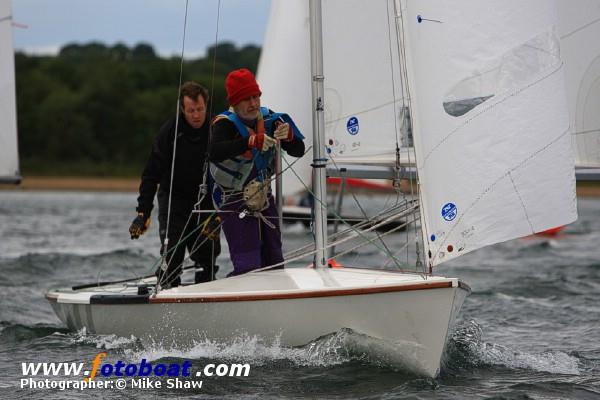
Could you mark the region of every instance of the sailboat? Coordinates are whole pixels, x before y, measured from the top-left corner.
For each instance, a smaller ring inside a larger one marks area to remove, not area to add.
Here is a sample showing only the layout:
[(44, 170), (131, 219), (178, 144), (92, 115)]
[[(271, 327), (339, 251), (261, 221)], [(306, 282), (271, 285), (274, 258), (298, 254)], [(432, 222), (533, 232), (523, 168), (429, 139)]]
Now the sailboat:
[(0, 4), (0, 184), (15, 184), (21, 181), (17, 143), (17, 126), (16, 111), (14, 53), (12, 34), (12, 13), (10, 1), (2, 1)]
[[(300, 346), (344, 328), (371, 338), (401, 361), (403, 368), (420, 376), (435, 377), (439, 372), (446, 343), (469, 288), (461, 279), (432, 274), (434, 266), (491, 244), (538, 232), (576, 219), (575, 179), (562, 64), (555, 29), (556, 20), (555, 3), (546, 0), (518, 1), (461, 1), (450, 4), (435, 1), (337, 0), (273, 1), (268, 32), (276, 25), (294, 37), (297, 29), (309, 33), (311, 46), (269, 33), (268, 41), (281, 40), (301, 63), (310, 54), (310, 70), (284, 70), (292, 88), (288, 97), (302, 96), (310, 86), (310, 103), (299, 108), (270, 99), (268, 106), (286, 111), (302, 121), (301, 113), (310, 110), (312, 124), (300, 128), (313, 134), (313, 189), (315, 204), (313, 266), (259, 271), (211, 282), (157, 291), (153, 278), (49, 290), (46, 296), (58, 316), (71, 329), (100, 334), (132, 335), (158, 344), (184, 346), (200, 339), (227, 340), (239, 333), (277, 339), (284, 346)], [(342, 161), (355, 165), (378, 164), (387, 168), (403, 168), (403, 154), (411, 158), (419, 177), (418, 204), (409, 201), (405, 213), (420, 209), (420, 240), (422, 270), (406, 272), (364, 268), (329, 268), (325, 194), (325, 166)], [(406, 108), (410, 108), (414, 149), (398, 149), (399, 130)], [(380, 78), (384, 72), (396, 84), (364, 85), (356, 83)], [(381, 59), (365, 57), (362, 51), (382, 45)], [(361, 101), (370, 99), (377, 116), (364, 111)], [(346, 152), (340, 144), (359, 142), (358, 151)], [(336, 75), (335, 64), (347, 65), (346, 74)], [(262, 86), (265, 97), (274, 88)], [(337, 110), (342, 105), (350, 111)]]

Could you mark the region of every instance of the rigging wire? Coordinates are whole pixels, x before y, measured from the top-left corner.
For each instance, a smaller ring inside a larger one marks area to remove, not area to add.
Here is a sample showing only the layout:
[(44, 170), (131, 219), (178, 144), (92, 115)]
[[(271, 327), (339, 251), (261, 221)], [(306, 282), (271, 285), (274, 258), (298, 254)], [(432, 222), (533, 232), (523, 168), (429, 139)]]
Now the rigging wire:
[[(397, 34), (399, 39), (398, 44), (398, 49), (401, 55), (400, 59), (401, 63), (401, 72), (404, 79), (405, 87), (408, 103), (408, 110), (413, 110), (412, 103), (412, 99), (408, 77), (406, 54), (406, 46), (405, 19), (402, 6), (399, 0), (395, 0), (394, 3), (396, 17), (400, 24), (396, 23)], [(413, 224), (415, 236), (415, 242), (417, 255), (416, 266), (418, 268), (422, 265), (419, 248), (419, 242), (423, 247), (423, 251), (425, 251), (425, 238), (427, 230), (426, 221), (424, 217), (424, 211), (421, 207), (420, 213), (421, 227), (421, 235), (416, 225), (416, 214)], [(419, 184), (419, 177), (416, 150), (414, 155), (415, 175), (416, 183)], [(415, 189), (412, 177), (409, 176), (410, 188), (411, 195), (415, 196)], [(414, 118), (411, 117), (409, 126), (414, 138)], [(423, 204), (422, 190), (418, 190), (416, 194), (420, 200), (420, 204)], [(424, 269), (425, 273), (431, 273), (431, 270)], [(409, 162), (410, 164), (410, 151), (408, 151)], [(429, 258), (424, 254), (425, 261)], [(424, 264), (423, 268), (428, 268)], [(417, 188), (421, 187), (418, 184)]]
[[(314, 242), (299, 249), (286, 253), (284, 261), (280, 263), (271, 265), (252, 271), (257, 272), (270, 269), (310, 256), (316, 252), (314, 248)], [(418, 208), (418, 204), (414, 203), (413, 205), (390, 216), (381, 219), (364, 230), (365, 233), (372, 231), (394, 220), (415, 212)], [(355, 228), (346, 229), (331, 237), (332, 240), (326, 248), (330, 248), (356, 238), (360, 236), (360, 232)], [(113, 288), (107, 289), (103, 287), (106, 283), (97, 283), (98, 290), (109, 292), (122, 292), (132, 285), (131, 281), (135, 281), (151, 285), (151, 282), (144, 282), (145, 279), (151, 278), (155, 275), (148, 275), (146, 276), (140, 276), (130, 280), (109, 282), (110, 284), (123, 283), (123, 287), (118, 290)], [(358, 249), (379, 239), (374, 237), (354, 245), (349, 249), (330, 257), (334, 259)], [(407, 226), (408, 222), (403, 223), (381, 234), (383, 236), (387, 236)], [(416, 272), (400, 268), (398, 269), (402, 272)], [(363, 227), (371, 221), (366, 221), (360, 224)], [(198, 247), (208, 239), (205, 237)], [(171, 278), (172, 271), (167, 277), (167, 280)], [(191, 267), (183, 267), (182, 270), (186, 270)], [(184, 240), (194, 232), (191, 232)], [(190, 253), (196, 252), (197, 248)]]
[[(401, 224), (384, 233), (377, 232), (376, 229), (394, 220), (410, 213), (414, 214), (418, 206), (407, 203), (399, 206), (406, 206), (405, 210), (399, 212), (395, 210), (399, 207), (397, 204), (381, 212), (370, 220), (366, 220), (350, 227), (331, 237), (331, 239), (337, 239), (346, 235), (353, 235), (331, 243), (326, 248), (330, 248), (354, 238), (361, 237), (365, 240), (352, 248), (356, 249), (377, 240), (377, 238), (368, 238), (363, 234), (374, 231), (381, 237), (389, 234), (405, 227), (408, 223)], [(305, 246), (290, 253), (286, 254), (286, 257), (299, 253), (291, 259), (287, 258), (284, 262), (288, 262), (303, 258), (312, 255), (315, 251), (304, 253), (301, 252), (314, 246), (314, 243)], [(197, 241), (189, 253), (180, 266), (209, 239), (205, 238), (201, 242), (196, 245)], [(301, 158), (297, 158), (284, 169), (281, 172), (281, 174), (291, 169), (306, 188), (306, 185), (297, 175), (292, 166)], [(197, 227), (182, 239), (171, 251), (180, 244), (197, 231), (201, 227)], [(399, 270), (403, 270), (396, 258), (390, 253), (390, 261), (395, 261)], [(268, 265), (258, 270), (263, 270), (275, 267), (284, 263)], [(335, 217), (346, 224), (349, 224), (349, 220), (343, 218), (336, 214)], [(339, 254), (334, 255), (330, 258), (336, 258), (349, 252), (350, 250)], [(391, 213), (396, 211), (396, 215), (389, 216), (385, 219), (383, 216)], [(374, 246), (385, 253), (385, 250), (380, 248), (375, 243)], [(217, 211), (211, 210), (213, 214)], [(310, 147), (306, 152), (310, 152)], [(219, 225), (215, 230), (221, 226)]]
[[(404, 147), (407, 149), (407, 161), (409, 166), (412, 165), (411, 158), (411, 154), (414, 149), (414, 142), (411, 148), (409, 133), (414, 133), (413, 124), (413, 118), (411, 118), (410, 97), (409, 85), (406, 66), (406, 59), (405, 38), (402, 31), (400, 31), (398, 22), (403, 23), (400, 2), (397, 0), (393, 2), (394, 12), (394, 24), (396, 49), (398, 56), (400, 76), (400, 82), (402, 97), (402, 104), (400, 133), (404, 128), (406, 131), (406, 143)], [(398, 139), (398, 130), (396, 127), (396, 176), (394, 182), (398, 195), (401, 191), (401, 182), (404, 176), (406, 180), (406, 169), (401, 166), (401, 152), (398, 143), (403, 141)], [(419, 268), (420, 260), (418, 241), (421, 234), (417, 227), (415, 214), (412, 221), (413, 225), (417, 256), (415, 263)], [(410, 194), (414, 199), (415, 191), (412, 178), (409, 173), (407, 178), (410, 184)], [(406, 258), (408, 264), (409, 256), (409, 229), (406, 232)], [(388, 34), (390, 31), (390, 8), (387, 7)], [(390, 59), (393, 60), (391, 40), (390, 38)], [(402, 198), (407, 199), (404, 193)], [(416, 166), (416, 154), (415, 156), (415, 168)], [(407, 120), (409, 121), (407, 127)]]
[[(186, 261), (209, 239), (206, 236), (199, 244), (200, 234), (194, 242), (194, 243), (188, 253), (188, 256), (183, 259), (179, 265), (175, 266), (167, 276), (160, 280), (168, 282), (172, 276), (183, 264)], [(189, 232), (185, 237), (181, 238), (187, 228), (187, 226), (194, 212), (200, 213), (196, 210), (191, 212), (178, 242), (170, 250), (166, 250), (162, 257), (167, 257), (167, 255), (176, 250), (178, 246), (183, 245), (186, 240), (203, 227), (199, 225)], [(238, 202), (245, 201), (242, 199), (231, 201), (225, 201), (221, 206), (230, 205)], [(208, 218), (214, 217), (217, 213), (223, 211), (210, 210), (211, 214)], [(209, 233), (209, 235), (213, 233), (221, 227), (222, 223), (221, 223)], [(281, 171), (280, 174), (284, 173), (287, 168)], [(258, 195), (258, 191), (252, 195), (253, 196)], [(154, 263), (154, 268), (158, 261)], [(311, 149), (309, 148), (305, 154)], [(214, 269), (214, 265), (210, 266)], [(213, 246), (213, 252), (214, 250), (214, 244)], [(162, 258), (158, 259), (162, 261)]]
[[(162, 256), (158, 258), (150, 268), (152, 270), (156, 268), (162, 261), (166, 259), (168, 255), (176, 250), (180, 246), (184, 244), (186, 240), (203, 227), (197, 226), (186, 235), (183, 236), (186, 230), (190, 220), (194, 212), (199, 213), (199, 210), (193, 210), (190, 214), (177, 243), (169, 249), (165, 246)], [(188, 256), (183, 259), (181, 263), (174, 268), (165, 278), (161, 279), (161, 281), (168, 281), (173, 273), (198, 250), (207, 239), (206, 238), (196, 246), (198, 240), (192, 245), (192, 249), (188, 252)], [(282, 174), (292, 167), (295, 163), (300, 160), (301, 157), (296, 159), (279, 173)], [(241, 200), (225, 201), (222, 205), (230, 205), (244, 200), (242, 198)], [(210, 210), (211, 214), (208, 218), (211, 218), (218, 214), (216, 210)], [(313, 148), (310, 145), (309, 148), (305, 150), (304, 156)], [(222, 224), (221, 222), (215, 229), (219, 229)], [(258, 193), (253, 194), (257, 195)]]
[[(406, 205), (406, 208), (398, 210), (398, 207), (393, 207), (384, 211), (378, 215), (374, 216), (372, 220), (368, 221), (364, 221), (335, 234), (331, 235), (331, 240), (337, 240), (346, 236), (351, 235), (357, 236), (355, 231), (360, 230), (371, 231), (380, 227), (402, 216), (405, 216), (409, 213), (415, 213), (418, 209), (418, 203)], [(312, 243), (305, 245), (288, 254), (302, 253), (304, 251), (309, 249), (314, 246)], [(406, 226), (406, 222), (392, 229), (394, 230), (402, 228)], [(390, 231), (382, 233), (384, 237)]]
[[(366, 238), (363, 233), (374, 230), (377, 226), (374, 225), (362, 232), (352, 227), (348, 228), (348, 236), (334, 242), (329, 242), (325, 249), (335, 246), (359, 236), (365, 238), (366, 240), (341, 254), (345, 254), (367, 244), (372, 244), (376, 246), (374, 242), (378, 240), (377, 238)], [(261, 268), (250, 271), (250, 273), (272, 269), (276, 267), (284, 265), (286, 263), (300, 259), (316, 253), (318, 250), (314, 247), (313, 250), (286, 259), (282, 262)], [(383, 220), (379, 224), (383, 224), (412, 212), (419, 208), (417, 203), (412, 208), (408, 209), (403, 212)], [(382, 234), (384, 236), (394, 232), (407, 225), (406, 224), (402, 224)], [(329, 258), (335, 258), (339, 256), (336, 255)]]
[[(215, 36), (215, 41), (213, 59), (211, 77), (211, 91), (210, 98), (212, 101), (214, 94), (214, 88), (216, 65), (217, 55), (219, 35), (220, 10), (221, 8), (221, 0), (219, 0), (217, 4), (217, 10)], [(211, 101), (209, 112), (209, 114), (212, 118), (213, 113), (213, 109), (214, 103)], [(210, 143), (210, 135), (209, 137), (209, 145)]]
[[(305, 183), (301, 179), (293, 168), (291, 168), (291, 170), (295, 175), (297, 178), (303, 185), (308, 193), (317, 201), (322, 205), (324, 204), (323, 200), (317, 197)], [(333, 211), (333, 215), (341, 221), (345, 223), (346, 223), (344, 219), (339, 215), (338, 215), (336, 211)], [(392, 257), (394, 256), (390, 253), (387, 253), (385, 249), (380, 248), (379, 246), (374, 244), (376, 248)], [(360, 232), (351, 226), (350, 229), (355, 230), (358, 235), (364, 237)], [(282, 158), (285, 162), (289, 164), (286, 157), (282, 157)]]
[[(354, 193), (351, 192), (352, 197), (365, 219), (369, 218), (367, 214), (356, 197)], [(388, 255), (392, 255), (392, 253), (381, 236), (380, 237), (379, 232), (376, 232), (384, 249), (385, 249), (385, 253)], [(330, 159), (337, 170), (340, 171), (340, 169), (335, 161), (334, 157), (330, 157)], [(397, 267), (400, 268), (400, 266), (396, 260), (394, 260)]]
[[(334, 255), (330, 258), (335, 259), (365, 245), (375, 241), (378, 238), (369, 238), (363, 235), (374, 230), (392, 221), (409, 214), (415, 214), (418, 208), (417, 204), (411, 204), (407, 202), (404, 204), (396, 204), (386, 209), (375, 215), (369, 220), (363, 221), (331, 236), (332, 241), (336, 239), (336, 242), (332, 242), (326, 247), (330, 248), (343, 243), (354, 238), (362, 237), (364, 241), (343, 252)], [(314, 250), (314, 242), (286, 254), (284, 264), (313, 255), (314, 251), (304, 252), (312, 247)], [(187, 257), (163, 279), (167, 281), (171, 278), (173, 273), (181, 266), (184, 271), (190, 267), (182, 267), (184, 262), (186, 261), (209, 239), (205, 236), (202, 241), (198, 244), (199, 236), (195, 242)], [(180, 238), (178, 242), (171, 249), (165, 250), (162, 257), (158, 259), (151, 268), (152, 271), (159, 263), (162, 259), (166, 257), (202, 227), (198, 226), (192, 230), (185, 236)], [(386, 236), (407, 226), (408, 222), (406, 222), (380, 234), (380, 236)], [(280, 172), (283, 173), (289, 169), (293, 169), (294, 164), (301, 158), (297, 158), (284, 169)], [(140, 282), (154, 275), (148, 275), (146, 276), (136, 276), (132, 279)], [(256, 271), (273, 268), (284, 263), (267, 266)], [(349, 220), (336, 216), (341, 221), (348, 224)], [(215, 210), (206, 210), (213, 216), (217, 213)], [(404, 205), (406, 209), (399, 211), (394, 211)], [(398, 262), (393, 255), (388, 262), (393, 261)], [(394, 212), (397, 213), (384, 218), (382, 217), (390, 214)], [(210, 234), (219, 229), (219, 224)], [(98, 275), (97, 286), (101, 287)], [(312, 150), (309, 146), (305, 154)], [(400, 272), (406, 270), (399, 267)], [(301, 181), (305, 186), (305, 182)]]
[[(390, 33), (390, 19), (389, 6), (386, 5), (387, 19), (387, 23), (388, 27), (387, 31), (388, 35), (388, 49), (389, 53), (390, 75), (392, 91), (394, 118), (393, 117), (396, 142), (396, 168), (399, 168), (400, 161), (399, 158), (399, 149), (400, 145), (399, 130), (397, 123), (396, 95), (396, 84), (394, 76), (394, 62), (392, 47), (392, 41)], [(403, 87), (401, 79), (400, 82), (400, 88), (403, 94)], [(402, 101), (403, 109), (404, 111), (404, 96), (402, 96)]]
[[(212, 119), (214, 112), (214, 104), (213, 100), (214, 96), (215, 76), (217, 56), (219, 36), (219, 28), (221, 4), (221, 0), (219, 0), (217, 4), (215, 39), (211, 76), (210, 95), (209, 99), (210, 103), (207, 118)], [(201, 206), (201, 204), (208, 192), (208, 184), (207, 184), (209, 169), (209, 160), (213, 125), (209, 119), (208, 137), (204, 164), (202, 171), (202, 183), (198, 195), (197, 206)], [(211, 247), (212, 251), (211, 262), (211, 276), (214, 276), (215, 272), (214, 271), (216, 258), (214, 257), (215, 247), (214, 240)], [(198, 214), (197, 224), (199, 224), (202, 216)], [(211, 214), (208, 218), (213, 218), (215, 214)], [(212, 198), (212, 193), (210, 195)]]
[[(210, 105), (208, 112), (208, 118), (212, 119), (214, 112), (214, 91), (215, 83), (216, 65), (218, 48), (219, 34), (220, 11), (221, 7), (221, 0), (219, 0), (217, 4), (216, 22), (214, 47), (211, 76), (210, 93), (209, 99)], [(209, 152), (211, 145), (211, 140), (213, 127), (211, 122), (209, 125), (209, 133), (207, 145), (207, 150), (203, 167), (203, 180), (199, 196), (198, 205), (207, 193), (207, 182), (209, 159)]]
[[(401, 40), (398, 29), (398, 14), (397, 10), (398, 4), (394, 1), (394, 21), (396, 49), (398, 55), (399, 69), (401, 75), (400, 78), (402, 105), (402, 113), (401, 111), (402, 124), (400, 130), (405, 127), (406, 115), (410, 116), (410, 111), (406, 103), (404, 77), (402, 73), (402, 61)], [(397, 200), (401, 191), (401, 176), (405, 170), (400, 168), (400, 149), (398, 145), (398, 136), (396, 139), (396, 163), (395, 170), (396, 174), (394, 182), (398, 195)], [(406, 258), (408, 264), (409, 256), (409, 231), (407, 230), (405, 235), (406, 239), (406, 243), (404, 247), (406, 248)], [(407, 142), (405, 147), (408, 148), (407, 154), (408, 158), (408, 165), (411, 166), (410, 153), (410, 144), (408, 140), (408, 135), (409, 131), (407, 128)], [(388, 19), (388, 33), (390, 29), (389, 26), (390, 22), (389, 7), (387, 7)], [(419, 234), (415, 225), (415, 235)], [(414, 196), (411, 183), (411, 196)], [(392, 53), (391, 44), (390, 42), (390, 53)], [(393, 60), (391, 54), (389, 58)], [(406, 197), (403, 193), (403, 197), (406, 198)]]
[[(193, 213), (190, 213), (178, 240), (178, 241), (171, 251), (168, 250), (170, 221), (172, 202), (172, 195), (173, 181), (175, 169), (175, 160), (177, 149), (178, 128), (179, 124), (181, 87), (183, 78), (183, 71), (187, 24), (189, 5), (189, 0), (186, 0), (183, 29), (178, 91), (177, 102), (175, 126), (175, 133), (173, 143), (173, 151), (171, 165), (171, 170), (167, 218), (167, 224), (165, 238), (163, 245), (164, 249), (163, 255), (160, 259), (162, 271), (166, 271), (168, 266), (167, 255), (172, 251), (174, 251), (192, 234), (199, 229), (195, 229), (183, 239), (182, 238), (191, 220)], [(213, 102), (216, 62), (220, 15), (221, 1), (219, 0), (217, 8), (217, 14), (215, 38), (215, 49), (213, 57), (213, 65), (211, 79), (211, 90), (209, 99), (210, 103), (205, 105), (210, 107), (208, 111), (208, 118), (211, 118), (213, 113)], [(207, 152), (203, 169), (203, 180), (199, 190), (197, 204), (201, 203), (207, 193), (208, 153), (210, 146), (210, 134), (212, 130), (210, 126), (207, 147)], [(161, 281), (168, 282), (169, 276), (163, 277), (161, 273)], [(177, 265), (169, 275), (178, 269)], [(214, 270), (214, 258), (211, 266)], [(200, 220), (200, 213), (198, 216), (198, 223)], [(153, 267), (156, 267), (156, 262)]]
[[(182, 40), (181, 59), (180, 63), (179, 80), (176, 111), (175, 126), (173, 142), (173, 146), (171, 166), (168, 203), (167, 218), (167, 223), (164, 242), (163, 244), (166, 252), (169, 241), (169, 234), (171, 211), (173, 182), (175, 166), (175, 158), (177, 146), (178, 133), (180, 109), (180, 101), (181, 89), (183, 70), (186, 34), (188, 10), (188, 6), (189, 0), (186, 0)], [(168, 268), (166, 263), (159, 268), (164, 271)], [(158, 290), (158, 284), (157, 286), (157, 292)]]

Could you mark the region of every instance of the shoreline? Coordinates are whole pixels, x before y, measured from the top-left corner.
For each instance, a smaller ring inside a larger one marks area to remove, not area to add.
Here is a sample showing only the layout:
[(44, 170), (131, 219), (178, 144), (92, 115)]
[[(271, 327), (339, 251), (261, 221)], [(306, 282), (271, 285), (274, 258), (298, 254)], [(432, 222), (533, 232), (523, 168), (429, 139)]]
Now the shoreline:
[[(67, 176), (62, 177), (52, 176), (25, 176), (20, 184), (16, 185), (12, 184), (0, 185), (0, 191), (85, 191), (118, 192), (137, 192), (139, 188), (140, 178), (95, 177)], [(578, 197), (587, 198), (600, 198), (600, 182), (579, 182), (576, 189)]]
[(91, 177), (69, 176), (60, 177), (54, 176), (25, 176), (20, 184), (6, 185), (0, 185), (0, 191), (6, 190), (11, 191), (93, 191), (122, 192), (135, 192), (139, 190), (140, 178)]

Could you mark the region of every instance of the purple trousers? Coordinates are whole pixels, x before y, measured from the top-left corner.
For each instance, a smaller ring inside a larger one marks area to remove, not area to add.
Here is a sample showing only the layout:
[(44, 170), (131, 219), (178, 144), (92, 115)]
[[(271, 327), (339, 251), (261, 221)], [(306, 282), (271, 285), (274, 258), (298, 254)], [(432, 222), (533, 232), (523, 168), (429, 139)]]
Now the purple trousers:
[(248, 213), (244, 218), (240, 218), (240, 212), (246, 209), (240, 194), (226, 198), (226, 204), (221, 207), (222, 229), (225, 235), (234, 269), (228, 276), (240, 275), (259, 268), (283, 262), (281, 235), (275, 201), (271, 194), (268, 199), (269, 207), (260, 213), (275, 227), (269, 226), (259, 218)]

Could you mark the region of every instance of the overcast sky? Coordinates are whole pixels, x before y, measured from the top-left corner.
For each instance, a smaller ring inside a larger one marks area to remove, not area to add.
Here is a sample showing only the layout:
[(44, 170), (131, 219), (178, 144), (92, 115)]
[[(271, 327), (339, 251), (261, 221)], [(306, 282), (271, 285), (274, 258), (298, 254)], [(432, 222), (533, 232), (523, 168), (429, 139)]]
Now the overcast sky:
[[(186, 0), (12, 0), (13, 20), (17, 25), (24, 24), (27, 28), (15, 27), (13, 31), (15, 48), (30, 53), (54, 53), (66, 43), (87, 43), (91, 41), (99, 41), (108, 45), (122, 42), (129, 46), (142, 42), (150, 43), (160, 55), (167, 56), (181, 53)], [(219, 41), (229, 40), (239, 45), (252, 44), (262, 45), (271, 0), (221, 0), (218, 37)], [(214, 43), (217, 25), (218, 0), (189, 0), (188, 9), (185, 51), (186, 57), (194, 57), (204, 54), (205, 49)]]

